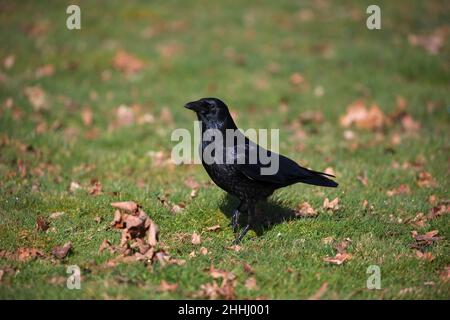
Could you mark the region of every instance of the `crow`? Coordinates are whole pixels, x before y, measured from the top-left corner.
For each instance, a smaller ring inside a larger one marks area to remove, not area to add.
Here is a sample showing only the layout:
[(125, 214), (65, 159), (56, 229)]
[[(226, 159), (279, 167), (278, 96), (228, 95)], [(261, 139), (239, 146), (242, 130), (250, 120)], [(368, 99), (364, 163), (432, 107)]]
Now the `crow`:
[[(225, 103), (218, 98), (203, 98), (199, 100), (187, 103), (184, 107), (195, 112), (201, 124), (202, 137), (200, 147), (201, 160), (204, 167), (209, 176), (217, 186), (239, 199), (239, 204), (232, 214), (231, 225), (236, 237), (233, 244), (239, 244), (250, 228), (255, 226), (255, 207), (257, 202), (266, 199), (277, 189), (301, 182), (307, 184), (326, 187), (337, 187), (338, 183), (324, 176), (334, 177), (334, 176), (302, 167), (292, 160), (284, 156), (265, 149), (252, 141), (239, 131)], [(247, 225), (238, 233), (238, 221), (240, 213), (247, 211)], [(263, 172), (270, 169), (270, 165), (278, 161), (275, 172)], [(264, 151), (267, 157), (263, 159)], [(274, 160), (269, 163), (267, 159)], [(229, 135), (232, 131), (235, 135)]]

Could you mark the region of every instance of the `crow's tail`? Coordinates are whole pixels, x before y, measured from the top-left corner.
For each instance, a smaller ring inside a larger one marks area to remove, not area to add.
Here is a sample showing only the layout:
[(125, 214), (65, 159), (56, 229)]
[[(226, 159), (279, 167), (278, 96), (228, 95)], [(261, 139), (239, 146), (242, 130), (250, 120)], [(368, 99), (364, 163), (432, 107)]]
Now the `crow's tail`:
[(332, 175), (328, 174), (311, 170), (308, 170), (309, 175), (305, 175), (300, 178), (299, 181), (303, 183), (313, 185), (327, 187), (337, 187), (338, 183), (324, 176), (335, 177)]

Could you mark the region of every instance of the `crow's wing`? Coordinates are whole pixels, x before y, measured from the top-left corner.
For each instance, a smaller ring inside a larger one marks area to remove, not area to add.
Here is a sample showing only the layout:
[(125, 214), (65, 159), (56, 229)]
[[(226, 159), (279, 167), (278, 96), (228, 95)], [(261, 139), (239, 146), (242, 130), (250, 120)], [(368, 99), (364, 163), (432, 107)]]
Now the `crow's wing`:
[[(323, 173), (307, 169), (302, 167), (292, 160), (284, 156), (267, 150), (247, 139), (245, 146), (245, 155), (238, 151), (237, 154), (237, 158), (241, 158), (244, 156), (247, 161), (244, 163), (238, 165), (238, 169), (246, 176), (250, 179), (262, 182), (272, 183), (281, 187), (290, 185), (299, 182), (313, 185), (329, 187), (336, 187), (339, 185), (332, 180), (325, 177), (324, 175), (333, 176)], [(248, 161), (251, 153), (255, 154), (256, 151), (257, 156), (257, 161)], [(260, 157), (261, 152), (265, 155), (266, 159)], [(266, 161), (269, 157), (271, 162)], [(278, 160), (278, 165), (273, 165), (277, 162)], [(271, 170), (268, 169), (272, 166)]]

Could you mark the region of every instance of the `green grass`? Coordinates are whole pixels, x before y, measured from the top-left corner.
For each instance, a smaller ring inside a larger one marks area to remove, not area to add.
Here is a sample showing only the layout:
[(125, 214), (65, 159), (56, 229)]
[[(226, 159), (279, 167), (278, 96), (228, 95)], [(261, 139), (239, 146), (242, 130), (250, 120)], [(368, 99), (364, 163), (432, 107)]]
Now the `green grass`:
[[(31, 298), (112, 298), (165, 299), (193, 297), (202, 284), (213, 281), (205, 271), (211, 265), (237, 274), (236, 296), (242, 298), (304, 299), (314, 294), (325, 281), (329, 286), (322, 299), (450, 299), (450, 287), (439, 276), (450, 263), (448, 214), (436, 219), (421, 228), (398, 222), (430, 210), (429, 195), (447, 200), (449, 187), (449, 44), (436, 56), (408, 43), (408, 34), (427, 34), (449, 23), (450, 9), (447, 1), (377, 1), (382, 9), (382, 30), (372, 32), (365, 27), (366, 9), (370, 1), (328, 1), (294, 2), (285, 0), (248, 2), (174, 1), (81, 1), (82, 31), (70, 31), (65, 28), (65, 1), (0, 1), (0, 58), (13, 54), (16, 62), (8, 71), (2, 65), (0, 87), (0, 250), (13, 251), (20, 247), (36, 247), (49, 255), (53, 247), (71, 240), (74, 250), (66, 260), (39, 259), (28, 262), (0, 259), (0, 269), (13, 268), (16, 274), (6, 273), (0, 283), (0, 299)], [(291, 220), (269, 227), (260, 236), (250, 231), (239, 252), (224, 249), (234, 239), (227, 216), (233, 204), (217, 186), (203, 187), (192, 201), (183, 180), (192, 175), (201, 183), (210, 181), (200, 165), (185, 165), (172, 168), (154, 166), (147, 152), (162, 150), (171, 153), (170, 133), (177, 127), (192, 130), (194, 115), (181, 107), (187, 102), (207, 95), (223, 98), (238, 115), (237, 123), (240, 128), (280, 128), (280, 152), (319, 171), (330, 166), (335, 170), (340, 187), (332, 190), (298, 184), (278, 191), (271, 200), (289, 209), (306, 200), (320, 211), (316, 218)], [(147, 267), (139, 263), (102, 268), (111, 255), (97, 251), (104, 238), (118, 243), (120, 234), (108, 228), (114, 212), (109, 203), (122, 200), (136, 200), (160, 227), (162, 240), (173, 257), (187, 259), (185, 266)], [(383, 140), (373, 144), (375, 133), (353, 129), (362, 145), (357, 150), (348, 149), (339, 120), (347, 105), (359, 98), (378, 104), (387, 115), (394, 110), (397, 96), (402, 96), (408, 101), (408, 111), (422, 126), (418, 134), (404, 134), (398, 122), (382, 130)], [(117, 106), (140, 104), (144, 113), (153, 113), (157, 119), (163, 107), (169, 108), (174, 121), (168, 124), (159, 123), (112, 128)], [(437, 228), (444, 238), (426, 249), (436, 257), (432, 262), (419, 260), (410, 246), (412, 229), (423, 233)], [(146, 62), (145, 70), (128, 78), (110, 64), (118, 48), (128, 51)], [(322, 258), (335, 254), (333, 247), (320, 241), (330, 235), (338, 241), (350, 237), (353, 259), (340, 266), (326, 264)], [(324, 113), (324, 123), (304, 125), (303, 152), (287, 124), (309, 109)], [(438, 181), (435, 188), (419, 188), (416, 183), (417, 170), (392, 168), (392, 162), (412, 162), (419, 157), (425, 158), (424, 168)], [(202, 232), (203, 244), (211, 254), (188, 259), (189, 252), (200, 248), (180, 239), (180, 234), (191, 234), (220, 223), (219, 232)], [(24, 94), (24, 88), (38, 84), (47, 93), (50, 109), (35, 112)], [(82, 290), (67, 290), (65, 283), (67, 265), (82, 267)], [(87, 186), (94, 177), (103, 184), (103, 194), (93, 197), (85, 191), (69, 192), (71, 180)], [(367, 268), (371, 265), (380, 265), (382, 290), (366, 290)], [(47, 217), (59, 210), (66, 214), (50, 223), (53, 231), (45, 233), (35, 230), (36, 216)], [(95, 139), (84, 138), (89, 129), (82, 123), (81, 110), (89, 106), (94, 112)], [(184, 212), (175, 215), (159, 203), (156, 196), (166, 194), (173, 203), (186, 202)], [(253, 266), (259, 289), (250, 291), (243, 285), (248, 276), (241, 267), (245, 261)], [(342, 208), (333, 215), (320, 209), (324, 198), (340, 198)], [(295, 72), (301, 73), (309, 84), (303, 91), (292, 86), (288, 78)], [(404, 183), (411, 187), (411, 194), (387, 197), (386, 191)], [(54, 64), (55, 75), (36, 79), (35, 70), (45, 64)], [(180, 284), (174, 293), (159, 293), (156, 289), (162, 280)], [(47, 30), (40, 36), (28, 36), (23, 30), (32, 25), (47, 25)], [(177, 44), (177, 55), (162, 56), (161, 47)], [(302, 22), (297, 12), (310, 8), (314, 19)], [(391, 150), (390, 135), (399, 132), (403, 141)], [(28, 171), (23, 179), (16, 168), (18, 160), (23, 160)], [(365, 170), (369, 184), (365, 187), (356, 179)], [(150, 27), (157, 32), (150, 38), (143, 38), (143, 30)], [(285, 114), (277, 111), (281, 101), (287, 101), (289, 108)], [(47, 131), (37, 134), (35, 127), (45, 121)], [(331, 56), (317, 52), (320, 46), (328, 46)], [(362, 208), (363, 199), (373, 205), (371, 212)], [(325, 95), (317, 97), (313, 90), (321, 85)], [(101, 80), (104, 70), (111, 72), (110, 81)], [(12, 110), (5, 107), (8, 97), (15, 102)], [(22, 112), (20, 120), (13, 117), (16, 108)], [(429, 103), (436, 105), (433, 113), (426, 110)], [(21, 149), (19, 145), (33, 146), (31, 151)], [(277, 72), (270, 71), (272, 65), (277, 65)], [(43, 175), (36, 171), (43, 166)]]

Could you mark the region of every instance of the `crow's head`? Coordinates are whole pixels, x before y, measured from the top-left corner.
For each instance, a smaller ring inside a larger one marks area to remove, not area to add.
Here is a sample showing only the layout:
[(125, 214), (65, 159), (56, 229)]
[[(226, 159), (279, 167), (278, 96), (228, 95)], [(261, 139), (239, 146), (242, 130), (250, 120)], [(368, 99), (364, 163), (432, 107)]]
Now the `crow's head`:
[(195, 112), (200, 120), (205, 121), (217, 121), (221, 122), (230, 117), (227, 105), (219, 99), (215, 98), (203, 98), (196, 101), (190, 102), (185, 105), (186, 108), (191, 110)]

